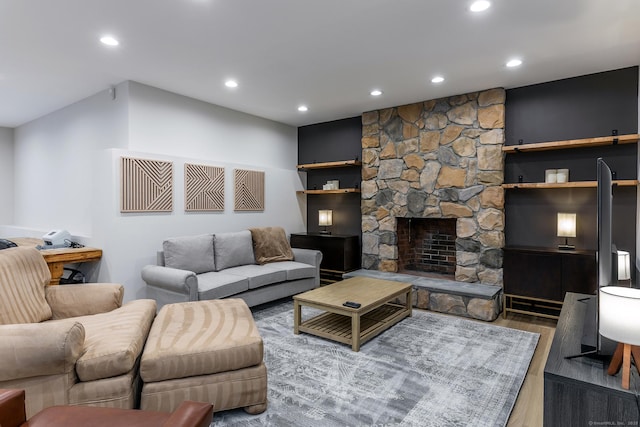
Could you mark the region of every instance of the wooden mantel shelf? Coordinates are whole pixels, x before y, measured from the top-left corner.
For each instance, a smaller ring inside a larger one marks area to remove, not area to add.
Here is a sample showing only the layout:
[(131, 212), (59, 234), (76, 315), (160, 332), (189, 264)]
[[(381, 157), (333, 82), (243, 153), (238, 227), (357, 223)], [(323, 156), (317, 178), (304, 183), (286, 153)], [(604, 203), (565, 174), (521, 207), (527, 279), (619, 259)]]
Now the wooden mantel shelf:
[(303, 164), (297, 165), (297, 169), (300, 170), (321, 169), (332, 168), (360, 166), (362, 162), (356, 159), (354, 160), (337, 161), (331, 162), (317, 163)]
[(360, 189), (358, 188), (340, 188), (342, 189), (332, 190), (307, 190), (297, 191), (297, 194), (335, 194), (356, 193), (360, 193)]
[[(557, 183), (513, 183), (503, 184), (502, 187), (506, 189), (540, 189), (563, 188), (593, 188), (597, 187), (597, 181), (575, 181), (577, 182)], [(637, 186), (639, 182), (638, 180), (614, 180), (612, 184), (620, 186)]]
[(618, 144), (626, 144), (637, 143), (640, 137), (638, 134), (630, 134), (626, 135), (611, 136), (591, 138), (571, 140), (536, 143), (517, 145), (506, 145), (501, 149), (506, 153), (512, 153), (553, 150), (575, 148), (602, 146)]

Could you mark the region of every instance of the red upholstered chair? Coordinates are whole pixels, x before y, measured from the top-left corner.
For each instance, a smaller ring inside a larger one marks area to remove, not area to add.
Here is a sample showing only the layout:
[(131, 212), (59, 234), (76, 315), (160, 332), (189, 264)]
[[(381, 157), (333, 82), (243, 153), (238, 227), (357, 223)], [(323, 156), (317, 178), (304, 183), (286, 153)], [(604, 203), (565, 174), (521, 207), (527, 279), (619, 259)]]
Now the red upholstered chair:
[(213, 406), (208, 403), (185, 401), (172, 413), (112, 408), (73, 406), (56, 406), (45, 408), (27, 420), (25, 410), (25, 395), (24, 390), (12, 390), (0, 389), (0, 426), (5, 427), (77, 427), (83, 426), (102, 427), (124, 426), (149, 427), (208, 427), (212, 420)]

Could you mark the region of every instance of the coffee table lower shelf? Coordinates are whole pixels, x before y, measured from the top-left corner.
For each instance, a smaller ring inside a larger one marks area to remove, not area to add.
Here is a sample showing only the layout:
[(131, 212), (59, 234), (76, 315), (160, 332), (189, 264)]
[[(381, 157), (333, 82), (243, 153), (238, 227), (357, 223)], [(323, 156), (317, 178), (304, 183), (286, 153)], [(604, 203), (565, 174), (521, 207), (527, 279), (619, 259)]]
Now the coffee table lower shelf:
[[(305, 321), (299, 325), (299, 331), (307, 333), (350, 345), (353, 343), (352, 320), (351, 316), (326, 312)], [(411, 315), (404, 305), (400, 305), (391, 303), (387, 303), (367, 313), (360, 316), (360, 343), (363, 343), (379, 334), (394, 325), (404, 318)]]

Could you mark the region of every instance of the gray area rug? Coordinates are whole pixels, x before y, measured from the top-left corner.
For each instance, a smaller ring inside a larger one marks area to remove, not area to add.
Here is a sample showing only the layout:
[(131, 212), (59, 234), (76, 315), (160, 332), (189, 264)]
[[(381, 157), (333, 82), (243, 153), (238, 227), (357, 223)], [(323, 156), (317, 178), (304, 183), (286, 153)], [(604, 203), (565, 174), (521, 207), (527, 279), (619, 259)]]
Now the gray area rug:
[[(268, 410), (254, 417), (241, 410), (215, 412), (213, 426), (427, 426), (505, 426), (525, 376), (539, 338), (538, 334), (511, 329), (430, 312), (414, 310), (413, 317), (404, 320), (362, 346), (360, 352), (352, 352), (349, 346), (305, 334), (293, 335), (293, 303), (289, 301), (254, 312), (255, 319), (264, 340), (265, 360), (268, 371)], [(303, 319), (315, 314), (315, 310), (303, 307)]]

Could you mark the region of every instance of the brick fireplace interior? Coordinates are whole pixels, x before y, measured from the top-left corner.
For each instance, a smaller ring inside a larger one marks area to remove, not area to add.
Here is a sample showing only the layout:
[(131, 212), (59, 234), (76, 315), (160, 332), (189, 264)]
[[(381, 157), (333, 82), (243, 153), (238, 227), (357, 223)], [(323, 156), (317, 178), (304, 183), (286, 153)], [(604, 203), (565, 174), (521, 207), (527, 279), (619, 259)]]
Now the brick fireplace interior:
[(456, 271), (456, 219), (416, 218), (397, 218), (398, 266), (399, 272), (442, 277), (453, 279)]

